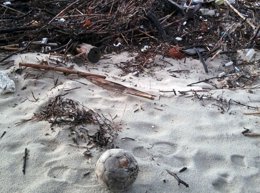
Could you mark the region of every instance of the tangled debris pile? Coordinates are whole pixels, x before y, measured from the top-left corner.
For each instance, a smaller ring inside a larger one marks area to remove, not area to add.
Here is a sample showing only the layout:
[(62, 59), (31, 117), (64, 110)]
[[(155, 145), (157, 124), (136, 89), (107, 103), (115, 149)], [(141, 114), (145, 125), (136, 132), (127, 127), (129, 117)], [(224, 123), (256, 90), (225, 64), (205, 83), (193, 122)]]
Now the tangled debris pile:
[(65, 98), (61, 95), (57, 95), (53, 100), (52, 98), (47, 105), (42, 108), (40, 112), (35, 114), (34, 118), (38, 120), (45, 120), (49, 122), (52, 126), (56, 125), (60, 126), (69, 125), (69, 127), (73, 141), (78, 145), (82, 144), (86, 144), (89, 146), (95, 145), (101, 147), (109, 146), (112, 145), (113, 141), (117, 134), (116, 128), (113, 128), (112, 123), (102, 115), (99, 114), (90, 109), (88, 109), (77, 102), (71, 99)]
[(60, 1), (43, 1), (35, 0), (31, 1), (3, 1), (0, 10), (1, 18), (0, 23), (1, 27), (0, 34), (0, 46), (10, 50), (14, 50), (21, 47), (34, 50), (38, 47), (44, 46), (49, 48), (41, 51), (48, 52), (61, 51), (65, 53), (80, 43), (85, 42), (102, 48), (108, 50), (115, 48), (122, 49), (126, 49), (132, 46), (132, 45), (142, 47), (149, 43), (157, 46), (162, 42), (181, 47), (186, 47), (203, 46), (210, 56), (221, 45), (220, 41), (226, 42), (229, 51), (243, 48), (247, 45), (251, 45), (260, 46), (259, 35), (252, 40), (253, 36), (257, 30), (256, 27), (260, 17), (259, 11), (260, 7), (259, 2), (254, 0), (247, 1), (237, 0), (234, 6), (244, 15), (245, 20), (241, 19), (236, 13), (223, 4), (219, 5), (213, 0), (202, 1), (188, 0), (189, 1), (181, 0), (176, 1), (168, 0), (133, 0), (129, 1), (117, 0), (102, 0), (86, 1), (80, 0), (74, 1), (70, 0)]
[(260, 49), (260, 6), (259, 1), (255, 0), (246, 1), (242, 0), (171, 0), (132, 0), (128, 1), (120, 0), (100, 0), (88, 1), (84, 0), (46, 1), (35, 0), (31, 1), (10, 1), (4, 0), (0, 8), (0, 26), (0, 50), (15, 51), (11, 54), (27, 51), (40, 51), (44, 53), (62, 54), (66, 57), (69, 53), (77, 56), (88, 50), (84, 43), (94, 46), (93, 55), (88, 55), (89, 61), (98, 62), (100, 54), (124, 50), (137, 51), (136, 61), (118, 65), (125, 73), (134, 72), (141, 72), (156, 65), (153, 60), (157, 54), (179, 59), (189, 56), (200, 60), (206, 73), (209, 73), (207, 60), (212, 60), (219, 55), (225, 55), (229, 58), (226, 65), (229, 71), (219, 78), (225, 79), (230, 74), (238, 73), (238, 80), (243, 79), (242, 84), (232, 84), (231, 87), (236, 87), (244, 84), (244, 77), (252, 83), (252, 77), (258, 76), (258, 72), (252, 75), (251, 71), (259, 67), (259, 61), (254, 61), (255, 49)]

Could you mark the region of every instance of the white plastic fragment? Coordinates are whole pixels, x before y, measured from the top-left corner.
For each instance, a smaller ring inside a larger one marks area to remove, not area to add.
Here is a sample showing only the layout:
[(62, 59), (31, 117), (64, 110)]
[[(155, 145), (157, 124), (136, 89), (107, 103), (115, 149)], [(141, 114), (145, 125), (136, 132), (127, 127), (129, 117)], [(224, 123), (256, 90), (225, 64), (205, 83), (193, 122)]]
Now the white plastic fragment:
[(218, 78), (219, 76), (220, 78), (225, 76), (227, 74), (224, 72), (222, 72), (218, 74)]
[(234, 68), (236, 72), (240, 72), (241, 71), (236, 65)]
[(9, 78), (7, 74), (4, 72), (0, 71), (0, 94), (4, 94), (11, 93), (15, 92), (15, 84), (13, 80)]
[(120, 42), (116, 42), (118, 43), (113, 43), (114, 48), (115, 47), (118, 47), (122, 45), (122, 43)]
[[(224, 1), (226, 0), (215, 0), (215, 3), (218, 5), (224, 4)], [(229, 3), (234, 4), (236, 3), (236, 0), (228, 0)]]
[(43, 44), (47, 44), (48, 40), (48, 38), (42, 38), (41, 44), (42, 43)]
[(204, 0), (192, 0), (192, 3), (204, 3)]
[(66, 21), (64, 18), (60, 18), (58, 21), (62, 23)]
[(201, 8), (200, 11), (202, 15), (209, 16), (215, 16), (216, 15), (216, 11), (213, 9)]
[(11, 2), (9, 1), (7, 1), (2, 4), (6, 6), (7, 5), (11, 5)]
[(233, 61), (230, 61), (226, 63), (225, 62), (224, 67), (229, 67), (233, 65)]
[(95, 172), (99, 182), (105, 185), (109, 190), (119, 192), (119, 191), (123, 191), (129, 188), (132, 183), (136, 180), (138, 173), (139, 169), (138, 164), (133, 155), (129, 152), (122, 149), (110, 149), (103, 153), (98, 160), (96, 164), (96, 167)]
[(247, 62), (251, 62), (256, 53), (254, 49), (248, 49), (246, 54), (245, 58)]
[(145, 46), (142, 48), (141, 47), (141, 52), (145, 52), (151, 47), (147, 45), (143, 45)]
[(182, 49), (182, 52), (186, 53), (184, 54), (193, 55), (197, 55), (197, 51), (200, 53), (204, 52), (207, 50), (205, 48), (199, 47), (192, 47), (194, 48)]
[(178, 41), (182, 41), (182, 39), (183, 38), (179, 37), (174, 38)]

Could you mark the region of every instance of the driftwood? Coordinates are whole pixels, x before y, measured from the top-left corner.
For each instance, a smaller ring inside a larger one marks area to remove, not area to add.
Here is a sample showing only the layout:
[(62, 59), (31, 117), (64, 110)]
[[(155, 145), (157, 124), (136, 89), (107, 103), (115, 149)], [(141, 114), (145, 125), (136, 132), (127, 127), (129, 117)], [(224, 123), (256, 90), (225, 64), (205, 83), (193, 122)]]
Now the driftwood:
[(68, 74), (75, 74), (83, 77), (87, 77), (91, 76), (94, 77), (101, 78), (105, 79), (106, 77), (102, 75), (95, 74), (79, 71), (73, 70), (68, 68), (60, 67), (56, 67), (47, 65), (37, 64), (24, 63), (20, 63), (19, 66), (29, 67), (37, 69), (41, 69), (45, 70), (61, 72)]
[(243, 113), (246, 115), (260, 115), (260, 112), (252, 112), (250, 113)]
[(133, 88), (130, 88), (120, 84), (114, 82), (99, 78), (91, 77), (87, 79), (92, 82), (92, 83), (97, 85), (105, 89), (114, 91), (119, 92), (124, 94), (128, 94), (145, 98), (149, 99), (154, 100), (155, 96), (148, 93), (137, 90)]
[(90, 73), (79, 71), (74, 70), (62, 67), (56, 67), (47, 65), (35, 64), (24, 63), (20, 63), (19, 66), (35, 68), (36, 69), (40, 69), (53, 71), (62, 72), (68, 74), (75, 74), (77, 75), (85, 78), (94, 84), (108, 90), (119, 92), (123, 94), (128, 94), (153, 100), (155, 97), (155, 96), (145, 92), (140, 91), (136, 89), (127, 87), (118, 83), (113, 82), (108, 80), (105, 80), (106, 76)]

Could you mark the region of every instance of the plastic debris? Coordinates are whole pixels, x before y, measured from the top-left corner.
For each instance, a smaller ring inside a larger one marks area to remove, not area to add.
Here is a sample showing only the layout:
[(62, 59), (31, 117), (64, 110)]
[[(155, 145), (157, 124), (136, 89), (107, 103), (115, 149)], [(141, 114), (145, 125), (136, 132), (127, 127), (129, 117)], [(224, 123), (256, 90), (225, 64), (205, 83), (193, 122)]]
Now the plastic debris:
[(180, 37), (179, 37), (174, 38), (178, 41), (182, 41), (183, 39)]
[(197, 3), (195, 4), (199, 3), (203, 3), (205, 1), (203, 0), (193, 0), (192, 3)]
[(57, 21), (63, 23), (63, 22), (67, 21), (63, 18), (61, 18)]
[(220, 78), (226, 76), (226, 73), (224, 72), (222, 72), (218, 74), (218, 78), (219, 76)]
[[(225, 0), (215, 0), (215, 3), (218, 5), (224, 4)], [(236, 3), (236, 0), (228, 0), (229, 3), (234, 4)]]
[(6, 6), (8, 5), (11, 5), (11, 2), (9, 1), (7, 1), (2, 4)]
[(247, 62), (251, 62), (254, 57), (256, 53), (254, 49), (248, 49), (246, 54), (245, 58)]
[(194, 48), (182, 49), (182, 52), (188, 55), (192, 56), (193, 55), (197, 55), (197, 51), (201, 53), (206, 51), (206, 49), (205, 48), (197, 47), (192, 47)]
[(145, 45), (142, 49), (141, 47), (141, 52), (146, 52), (150, 47), (147, 45)]
[(231, 62), (228, 62), (222, 66), (227, 67), (233, 66), (233, 61), (229, 61)]
[(200, 11), (202, 15), (209, 16), (215, 16), (216, 14), (216, 10), (209, 9), (205, 8), (201, 8)]
[(115, 47), (118, 47), (122, 45), (122, 43), (120, 42), (116, 42), (118, 43), (113, 43), (114, 48)]
[(42, 38), (41, 44), (42, 43), (43, 44), (47, 44), (48, 40), (48, 38)]
[(0, 71), (0, 94), (14, 93), (15, 91), (15, 84), (13, 80), (8, 77), (7, 73)]
[(185, 56), (184, 55), (181, 51), (179, 47), (176, 46), (171, 48), (168, 50), (168, 56), (175, 59), (181, 59)]

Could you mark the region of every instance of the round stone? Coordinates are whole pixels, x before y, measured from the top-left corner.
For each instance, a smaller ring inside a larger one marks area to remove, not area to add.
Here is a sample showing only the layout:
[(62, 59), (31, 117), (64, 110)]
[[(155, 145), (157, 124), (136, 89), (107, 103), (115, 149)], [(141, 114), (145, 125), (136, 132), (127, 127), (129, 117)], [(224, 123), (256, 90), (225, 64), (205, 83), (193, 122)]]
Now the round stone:
[(110, 149), (103, 153), (98, 160), (96, 164), (96, 168), (95, 172), (99, 182), (103, 184), (109, 189), (113, 191), (121, 191), (125, 190), (136, 180), (138, 173), (139, 169), (137, 161), (131, 153), (122, 149)]

